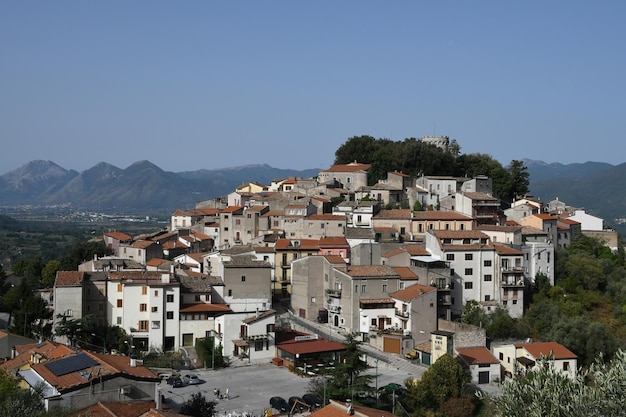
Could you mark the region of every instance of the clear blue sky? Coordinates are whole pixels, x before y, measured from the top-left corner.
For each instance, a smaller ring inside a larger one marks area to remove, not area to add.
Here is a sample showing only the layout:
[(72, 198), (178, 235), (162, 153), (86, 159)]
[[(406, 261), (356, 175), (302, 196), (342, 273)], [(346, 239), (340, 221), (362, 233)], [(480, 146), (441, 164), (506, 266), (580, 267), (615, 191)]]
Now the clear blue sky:
[(0, 1), (0, 175), (35, 159), (51, 160), (65, 168), (81, 171), (102, 161), (124, 168), (138, 160), (148, 160), (171, 172), (265, 163), (278, 168), (324, 168), (332, 165), (335, 150), (350, 137), (364, 134), (396, 140), (435, 134), (457, 139), (463, 153), (486, 153), (506, 165), (513, 159), (527, 158), (566, 163), (592, 161), (619, 164), (626, 161), (626, 2), (622, 1), (221, 1)]

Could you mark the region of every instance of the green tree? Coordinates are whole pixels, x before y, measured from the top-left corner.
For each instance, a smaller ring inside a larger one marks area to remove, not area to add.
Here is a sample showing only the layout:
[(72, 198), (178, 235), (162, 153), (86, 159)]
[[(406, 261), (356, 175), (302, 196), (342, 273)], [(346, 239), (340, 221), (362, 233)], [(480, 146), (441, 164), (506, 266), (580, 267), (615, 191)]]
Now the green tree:
[(454, 399), (463, 398), (467, 387), (471, 379), (469, 372), (463, 368), (457, 360), (446, 354), (441, 357), (427, 370), (424, 373), (419, 381), (408, 379), (405, 382), (407, 390), (402, 400), (403, 405), (411, 412), (415, 412), (419, 415), (426, 410), (440, 411), (442, 408), (446, 408), (445, 404)]
[[(610, 362), (605, 362), (600, 355), (590, 367), (588, 372), (580, 372), (576, 379), (571, 379), (550, 364), (549, 360), (542, 359), (533, 370), (524, 377), (515, 377), (502, 386), (501, 394), (491, 398), (495, 406), (497, 416), (516, 417), (539, 417), (548, 416), (559, 417), (582, 416), (623, 416), (626, 409), (626, 351), (620, 350)], [(488, 396), (481, 392), (478, 396), (484, 399)]]
[(484, 311), (480, 305), (477, 300), (468, 300), (463, 307), (461, 317), (461, 321), (467, 324), (471, 324), (475, 326), (483, 327), (487, 324), (488, 320), (487, 314)]
[(216, 402), (207, 400), (201, 392), (196, 392), (185, 402), (181, 408), (180, 413), (184, 415), (192, 416), (197, 417), (213, 417), (215, 410)]
[(55, 280), (57, 271), (59, 271), (60, 266), (60, 262), (56, 260), (51, 260), (44, 266), (41, 272), (41, 283), (43, 287), (48, 288), (53, 287)]
[(348, 334), (343, 344), (345, 348), (341, 355), (341, 362), (336, 364), (335, 368), (329, 375), (330, 377), (327, 383), (327, 391), (330, 398), (344, 400), (347, 398), (352, 398), (355, 392), (370, 390), (371, 375), (363, 375), (368, 368), (367, 363), (361, 359), (362, 354), (359, 348), (360, 343), (353, 334)]
[(108, 248), (102, 241), (90, 241), (86, 242), (80, 242), (73, 246), (66, 255), (61, 258), (59, 268), (64, 271), (74, 271), (78, 269), (78, 265), (88, 260), (93, 259), (94, 255), (101, 257), (113, 254), (112, 249)]
[(362, 136), (355, 136), (350, 138), (335, 151), (335, 164), (347, 164), (356, 161), (360, 163), (371, 163), (376, 152), (381, 146), (381, 142), (370, 136), (364, 135)]
[(529, 192), (530, 180), (530, 175), (526, 166), (519, 160), (512, 160), (510, 164), (507, 168), (511, 179), (511, 187), (507, 195), (502, 197), (504, 200), (512, 202), (516, 199), (525, 195)]
[(213, 337), (205, 337), (196, 341), (196, 349), (200, 357), (204, 362), (206, 367), (222, 368), (227, 366), (227, 363), (223, 355), (223, 347), (220, 342)]

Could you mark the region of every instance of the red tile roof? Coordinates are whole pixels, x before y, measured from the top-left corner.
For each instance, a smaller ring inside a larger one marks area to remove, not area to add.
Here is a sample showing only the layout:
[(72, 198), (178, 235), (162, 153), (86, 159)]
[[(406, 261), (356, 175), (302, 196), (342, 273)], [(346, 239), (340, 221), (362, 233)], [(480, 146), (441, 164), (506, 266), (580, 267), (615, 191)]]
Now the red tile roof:
[[(309, 417), (345, 417), (348, 415), (347, 410), (347, 405), (339, 401), (330, 400), (330, 404), (313, 412)], [(358, 405), (353, 405), (354, 415), (357, 417), (395, 417), (395, 415), (391, 412)]]
[(499, 364), (499, 362), (493, 355), (486, 347), (476, 347), (474, 348), (458, 348), (457, 352), (468, 365), (493, 364)]
[(394, 271), (399, 275), (400, 279), (405, 280), (417, 280), (419, 276), (408, 267), (393, 267)]
[(408, 302), (423, 295), (436, 290), (436, 288), (431, 286), (427, 286), (419, 284), (415, 284), (403, 289), (390, 294), (390, 296), (396, 299), (403, 301)]
[(214, 313), (226, 312), (230, 312), (232, 310), (225, 304), (202, 303), (193, 304), (185, 305), (180, 308), (180, 312), (183, 313), (209, 312)]
[(58, 271), (56, 275), (55, 286), (81, 286), (85, 275), (85, 273), (81, 271)]
[(547, 357), (551, 352), (554, 356), (554, 359), (577, 359), (577, 355), (572, 352), (564, 346), (556, 342), (534, 342), (536, 343), (518, 344), (515, 345), (516, 348), (524, 348), (532, 355), (538, 360), (542, 355)]
[(122, 232), (118, 232), (114, 231), (115, 232), (108, 232), (103, 235), (107, 236), (120, 241), (127, 241), (132, 239), (132, 237)]
[(334, 165), (327, 169), (321, 172), (350, 172), (365, 171), (369, 169), (371, 165), (369, 164), (359, 163), (355, 163), (345, 164), (340, 164)]

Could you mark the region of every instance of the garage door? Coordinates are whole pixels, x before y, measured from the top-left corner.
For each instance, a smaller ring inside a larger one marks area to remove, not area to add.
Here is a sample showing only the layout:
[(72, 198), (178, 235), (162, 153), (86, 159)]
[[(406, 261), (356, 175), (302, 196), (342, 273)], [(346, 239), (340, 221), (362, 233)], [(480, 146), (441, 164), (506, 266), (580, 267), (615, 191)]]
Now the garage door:
[(479, 384), (485, 384), (489, 383), (489, 371), (483, 371), (479, 372)]
[(190, 334), (183, 334), (183, 346), (193, 346), (194, 344), (193, 337), (193, 333), (188, 333)]
[(401, 340), (397, 338), (391, 338), (385, 337), (383, 340), (383, 351), (385, 352), (401, 354)]

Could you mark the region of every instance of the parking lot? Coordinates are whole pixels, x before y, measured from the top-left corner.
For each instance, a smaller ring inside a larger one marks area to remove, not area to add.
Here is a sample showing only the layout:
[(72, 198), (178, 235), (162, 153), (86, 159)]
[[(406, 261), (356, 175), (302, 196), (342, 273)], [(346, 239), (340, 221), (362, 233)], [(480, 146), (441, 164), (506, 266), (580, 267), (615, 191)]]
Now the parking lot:
[[(274, 396), (279, 396), (287, 400), (292, 396), (302, 397), (308, 390), (310, 379), (298, 376), (290, 372), (285, 368), (268, 364), (219, 369), (214, 371), (201, 369), (191, 372), (198, 375), (204, 382), (200, 384), (174, 388), (164, 382), (161, 383), (161, 391), (165, 400), (163, 404), (178, 412), (182, 404), (190, 398), (193, 393), (200, 392), (209, 400), (216, 400), (213, 390), (217, 387), (223, 395), (228, 391), (229, 399), (219, 399), (217, 404), (216, 411), (217, 416), (231, 417), (244, 415), (253, 416), (262, 416), (264, 409), (270, 408), (269, 399)], [(410, 375), (405, 372), (393, 369), (378, 369), (378, 387), (393, 382), (401, 384)], [(372, 368), (368, 373), (374, 376), (376, 371)], [(375, 386), (375, 377), (371, 385)], [(272, 410), (275, 415), (278, 410)]]

